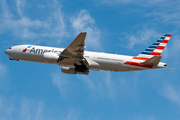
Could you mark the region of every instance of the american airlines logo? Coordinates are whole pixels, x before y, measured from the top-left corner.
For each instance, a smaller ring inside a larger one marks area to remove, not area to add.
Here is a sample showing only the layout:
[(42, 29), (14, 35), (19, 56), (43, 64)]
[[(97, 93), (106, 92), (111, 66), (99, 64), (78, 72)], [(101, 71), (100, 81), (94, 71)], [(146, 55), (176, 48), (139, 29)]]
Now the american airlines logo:
[[(60, 52), (62, 51), (53, 50), (55, 49), (50, 50), (44, 49), (36, 49), (34, 46), (30, 51), (30, 53), (41, 54), (48, 52), (52, 52), (57, 53), (55, 52)], [(24, 51), (24, 50), (23, 49), (23, 51)]]
[(23, 49), (22, 53), (23, 52), (26, 52), (28, 50), (26, 49), (31, 47), (33, 46), (28, 46), (27, 48)]

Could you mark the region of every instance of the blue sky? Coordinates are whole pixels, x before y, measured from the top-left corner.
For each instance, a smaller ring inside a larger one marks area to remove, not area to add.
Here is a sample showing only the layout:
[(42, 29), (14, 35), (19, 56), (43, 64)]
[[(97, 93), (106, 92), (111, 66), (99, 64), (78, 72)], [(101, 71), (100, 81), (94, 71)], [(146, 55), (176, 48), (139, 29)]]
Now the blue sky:
[[(149, 1), (137, 0), (79, 0), (73, 1), (61, 0), (16, 0), (12, 1), (8, 0), (0, 0), (0, 64), (0, 119), (3, 120), (92, 120), (169, 120), (179, 120), (180, 116), (180, 83), (179, 79), (180, 39), (180, 17), (179, 0), (153, 0)], [(173, 35), (163, 53), (162, 62), (167, 62), (168, 66), (176, 70), (164, 69), (130, 72), (126, 72), (90, 71), (90, 75), (69, 75), (61, 73), (61, 67), (56, 65), (45, 64), (21, 61), (10, 61), (4, 51), (11, 46), (22, 44), (32, 44), (45, 46), (64, 47), (68, 46), (71, 42), (79, 33), (84, 31), (87, 32), (86, 45), (86, 50), (129, 55), (136, 56), (151, 44), (158, 39), (164, 34), (169, 33)]]

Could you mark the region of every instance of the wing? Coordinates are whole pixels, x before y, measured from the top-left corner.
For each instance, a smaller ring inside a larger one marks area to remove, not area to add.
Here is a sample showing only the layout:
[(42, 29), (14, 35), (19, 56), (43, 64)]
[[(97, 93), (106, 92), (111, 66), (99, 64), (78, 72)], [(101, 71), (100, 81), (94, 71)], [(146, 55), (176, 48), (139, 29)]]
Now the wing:
[(87, 33), (85, 32), (81, 32), (72, 42), (68, 47), (63, 50), (60, 56), (60, 61), (63, 61), (64, 63), (74, 65), (76, 63), (78, 65), (82, 65), (82, 60), (85, 58), (83, 57), (85, 45), (85, 38)]
[(86, 32), (81, 32), (72, 42), (68, 47), (63, 50), (65, 51), (62, 51), (61, 56), (61, 57), (70, 58), (70, 57), (73, 58), (83, 59), (84, 49), (84, 44), (85, 44), (84, 40), (85, 42)]

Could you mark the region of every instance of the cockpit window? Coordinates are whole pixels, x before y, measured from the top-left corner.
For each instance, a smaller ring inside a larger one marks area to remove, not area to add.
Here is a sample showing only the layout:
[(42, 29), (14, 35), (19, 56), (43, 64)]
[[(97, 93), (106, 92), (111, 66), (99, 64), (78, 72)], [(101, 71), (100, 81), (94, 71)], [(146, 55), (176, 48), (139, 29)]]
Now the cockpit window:
[(12, 47), (8, 48), (11, 49), (11, 48)]

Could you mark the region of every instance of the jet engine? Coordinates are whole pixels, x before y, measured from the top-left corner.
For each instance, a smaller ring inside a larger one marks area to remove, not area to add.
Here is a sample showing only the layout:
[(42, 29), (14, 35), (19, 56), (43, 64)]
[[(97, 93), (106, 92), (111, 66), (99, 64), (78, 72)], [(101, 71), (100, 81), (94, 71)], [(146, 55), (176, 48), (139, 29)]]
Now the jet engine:
[(59, 57), (59, 55), (55, 53), (49, 52), (45, 53), (44, 52), (43, 57), (45, 62), (57, 62)]
[(89, 71), (89, 69), (84, 65), (76, 65), (76, 63), (74, 68), (70, 67), (66, 67), (62, 66), (61, 69), (62, 72), (68, 74), (81, 74), (88, 75)]
[(68, 74), (76, 74), (75, 69), (76, 68), (67, 67), (63, 67), (62, 65), (61, 70), (62, 72)]

